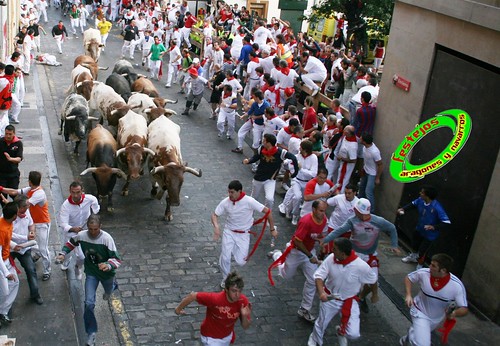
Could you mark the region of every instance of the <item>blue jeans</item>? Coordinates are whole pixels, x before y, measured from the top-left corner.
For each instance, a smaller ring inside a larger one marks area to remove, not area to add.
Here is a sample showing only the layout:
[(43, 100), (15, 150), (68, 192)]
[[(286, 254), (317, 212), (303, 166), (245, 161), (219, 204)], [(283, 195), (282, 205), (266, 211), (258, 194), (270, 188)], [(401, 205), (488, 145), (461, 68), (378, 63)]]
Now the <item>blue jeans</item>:
[(371, 212), (372, 214), (375, 210), (375, 201), (374, 194), (375, 184), (375, 180), (376, 176), (375, 175), (371, 175), (365, 174), (361, 179), (360, 183), (359, 196), (361, 198), (366, 198), (370, 201), (371, 205)]
[(96, 333), (98, 328), (97, 327), (97, 323), (94, 312), (96, 296), (96, 291), (100, 281), (106, 294), (111, 294), (117, 287), (114, 277), (110, 278), (106, 280), (101, 280), (94, 276), (86, 275), (85, 288), (85, 296), (84, 319), (85, 329), (87, 334)]
[(36, 267), (31, 255), (31, 248), (23, 254), (16, 252), (11, 252), (11, 256), (18, 259), (26, 274), (27, 279), (30, 291), (30, 298), (37, 298), (40, 296), (39, 291), (37, 278)]

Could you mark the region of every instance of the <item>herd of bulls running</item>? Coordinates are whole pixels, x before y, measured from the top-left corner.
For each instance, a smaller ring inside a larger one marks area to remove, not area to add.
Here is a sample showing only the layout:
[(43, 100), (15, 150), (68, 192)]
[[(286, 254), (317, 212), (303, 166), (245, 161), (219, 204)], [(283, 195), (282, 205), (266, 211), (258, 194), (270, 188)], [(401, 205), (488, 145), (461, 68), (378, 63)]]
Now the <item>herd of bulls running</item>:
[[(76, 57), (71, 75), (72, 82), (62, 108), (61, 117), (60, 134), (64, 134), (65, 141), (75, 141), (74, 153), (78, 154), (79, 143), (87, 138), (87, 168), (79, 175), (92, 174), (96, 184), (99, 201), (107, 197), (107, 210), (112, 211), (112, 194), (117, 178), (127, 179), (121, 194), (127, 196), (130, 180), (138, 179), (147, 168), (152, 182), (151, 196), (161, 200), (166, 191), (165, 220), (172, 220), (170, 207), (179, 205), (184, 172), (189, 172), (201, 178), (201, 170), (189, 167), (182, 161), (180, 141), (180, 127), (167, 117), (177, 114), (172, 110), (165, 109), (165, 104), (178, 102), (162, 98), (153, 84), (147, 77), (136, 73), (131, 63), (125, 60), (119, 60), (115, 65), (112, 73), (104, 83), (97, 81), (98, 69), (108, 69), (97, 66), (101, 45), (99, 31), (95, 29), (87, 29), (84, 35), (84, 43), (85, 55)], [(93, 121), (100, 121), (91, 131)], [(102, 125), (107, 122), (107, 129)]]

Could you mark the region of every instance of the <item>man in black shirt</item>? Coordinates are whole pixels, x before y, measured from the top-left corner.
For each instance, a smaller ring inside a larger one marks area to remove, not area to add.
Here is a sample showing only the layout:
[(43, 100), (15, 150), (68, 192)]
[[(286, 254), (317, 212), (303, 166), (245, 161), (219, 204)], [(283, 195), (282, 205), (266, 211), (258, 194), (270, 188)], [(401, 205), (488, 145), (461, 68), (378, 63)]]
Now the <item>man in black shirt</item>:
[(12, 124), (5, 127), (5, 136), (0, 139), (0, 186), (16, 189), (19, 187), (20, 178), (20, 172), (18, 168), (19, 163), (23, 160), (23, 145), (20, 139), (15, 134), (15, 128)]
[(282, 164), (285, 159), (291, 159), (295, 169), (292, 178), (296, 176), (299, 170), (298, 162), (295, 156), (283, 149), (276, 146), (276, 137), (272, 134), (264, 134), (261, 147), (259, 147), (256, 154), (250, 159), (247, 158), (243, 160), (243, 164), (250, 164), (259, 161), (252, 183), (252, 191), (251, 196), (256, 199), (257, 199), (263, 188), (265, 193), (265, 206), (272, 209), (274, 201), (274, 197), (276, 181), (276, 177), (280, 169)]

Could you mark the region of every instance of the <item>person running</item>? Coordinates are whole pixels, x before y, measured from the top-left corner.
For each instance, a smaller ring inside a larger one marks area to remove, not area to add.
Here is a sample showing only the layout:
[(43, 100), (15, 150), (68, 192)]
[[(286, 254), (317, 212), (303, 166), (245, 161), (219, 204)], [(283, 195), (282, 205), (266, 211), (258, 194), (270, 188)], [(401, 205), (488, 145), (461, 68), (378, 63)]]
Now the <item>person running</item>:
[(246, 296), (241, 293), (244, 286), (244, 280), (235, 272), (231, 272), (224, 281), (223, 291), (215, 293), (203, 292), (192, 292), (183, 299), (175, 309), (176, 315), (186, 315), (184, 308), (195, 301), (199, 304), (207, 307), (206, 316), (200, 327), (201, 341), (204, 346), (229, 346), (235, 337), (234, 331), (234, 327), (239, 318), (243, 329), (249, 329), (251, 322), (251, 306)]

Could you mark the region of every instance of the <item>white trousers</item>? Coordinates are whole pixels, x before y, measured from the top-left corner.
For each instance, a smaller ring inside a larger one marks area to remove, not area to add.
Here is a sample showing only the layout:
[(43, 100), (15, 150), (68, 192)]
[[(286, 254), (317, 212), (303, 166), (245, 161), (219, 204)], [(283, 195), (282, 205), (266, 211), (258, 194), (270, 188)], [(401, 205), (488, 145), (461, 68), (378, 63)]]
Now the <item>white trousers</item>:
[(9, 110), (0, 110), (0, 137), (3, 137), (5, 133), (5, 127), (9, 125), (9, 120), (8, 116)]
[(106, 42), (109, 35), (109, 33), (102, 35), (101, 36), (101, 43), (105, 46), (106, 46)]
[(132, 41), (129, 41), (125, 40), (122, 47), (122, 57), (125, 57), (127, 54), (128, 53), (130, 58), (133, 59), (134, 46), (132, 45)]
[(227, 119), (228, 127), (227, 132), (227, 136), (232, 136), (234, 133), (235, 123), (235, 119), (236, 111), (234, 110), (231, 112), (227, 112), (222, 109), (220, 109), (217, 122), (217, 128), (220, 134), (222, 135), (224, 131), (224, 125)]
[(149, 60), (149, 67), (151, 71), (151, 78), (158, 78), (160, 69), (161, 67), (162, 60)]
[(231, 260), (232, 256), (233, 256), (237, 265), (242, 266), (246, 263), (245, 259), (248, 255), (250, 239), (250, 235), (248, 232), (244, 233), (237, 233), (227, 229), (224, 229), (222, 237), (221, 254), (219, 260), (219, 264), (224, 281), (231, 270)]
[(17, 296), (19, 288), (19, 279), (15, 269), (10, 263), (8, 258), (4, 263), (7, 269), (10, 273), (14, 275), (14, 280), (9, 280), (5, 277), (0, 277), (0, 314), (7, 315), (15, 300)]
[(260, 79), (253, 79), (249, 78), (245, 87), (243, 97), (247, 100), (249, 100), (251, 97), (251, 90), (255, 87), (259, 86), (260, 82)]
[(191, 28), (187, 28), (183, 27), (184, 28), (179, 29), (180, 35), (181, 35), (179, 48), (182, 48), (182, 43), (183, 41), (187, 43), (186, 44), (189, 50), (191, 47), (190, 38)]
[(252, 136), (253, 140), (252, 147), (254, 149), (258, 149), (261, 143), (262, 138), (264, 130), (264, 125), (258, 125), (254, 123), (253, 125), (252, 132)]
[(270, 179), (263, 181), (256, 181), (254, 178), (252, 181), (252, 189), (251, 196), (257, 200), (260, 195), (263, 189), (264, 190), (265, 196), (265, 206), (272, 210), (274, 202), (274, 196), (275, 192), (276, 180)]
[(48, 246), (49, 245), (50, 223), (35, 223), (36, 235), (36, 240), (38, 244), (40, 253), (42, 257), (41, 257), (43, 268), (43, 274), (50, 274), (51, 270), (51, 258)]
[(58, 48), (59, 53), (62, 53), (62, 48), (63, 36), (61, 35), (55, 35), (54, 38), (56, 40), (56, 44)]
[(291, 182), (291, 187), (286, 194), (283, 202), (286, 208), (286, 212), (291, 212), (291, 214), (296, 216), (300, 215), (300, 209), (303, 199), (303, 193), (307, 182), (303, 182), (295, 178)]
[[(294, 277), (298, 268), (300, 267), (306, 279), (303, 289), (303, 294), (301, 303), (301, 307), (307, 310), (311, 310), (316, 290), (315, 280), (314, 277), (314, 273), (319, 265), (311, 263), (308, 257), (302, 252), (296, 249), (292, 249), (286, 259), (285, 263), (278, 266), (279, 271), (279, 275), (288, 280)], [(277, 259), (281, 256), (282, 252), (278, 252), (273, 255), (273, 260)], [(310, 252), (315, 256), (316, 251), (314, 249)]]
[(309, 73), (305, 74), (302, 74), (301, 77), (302, 80), (309, 89), (315, 90), (319, 89), (319, 87), (316, 83), (316, 82), (321, 83), (325, 80), (327, 76), (321, 73)]
[[(341, 310), (344, 302), (339, 300), (331, 300), (327, 302), (320, 301), (320, 312), (318, 317), (315, 322), (312, 337), (315, 342), (321, 346), (323, 345), (323, 336), (325, 331), (333, 317), (335, 317)], [(359, 316), (360, 314), (358, 302), (354, 300), (352, 303), (351, 311), (351, 315), (347, 324), (346, 333), (346, 337), (350, 339), (356, 339), (360, 337), (360, 321)]]
[(408, 334), (408, 341), (411, 346), (431, 346), (431, 333), (440, 323), (442, 319), (431, 319), (413, 306), (410, 310), (410, 313), (412, 317), (412, 324), (409, 329)]
[(9, 110), (9, 116), (12, 120), (17, 121), (19, 121), (19, 115), (21, 111), (22, 105), (17, 95), (16, 94), (12, 94), (12, 102), (11, 107)]
[(71, 27), (73, 31), (73, 33), (75, 36), (77, 32), (76, 30), (80, 25), (80, 21), (77, 17), (77, 19), (71, 18), (70, 21)]
[(238, 148), (242, 149), (243, 147), (244, 140), (246, 136), (250, 131), (253, 127), (253, 122), (249, 120), (247, 120), (240, 128), (238, 131)]
[(232, 338), (233, 332), (229, 335), (221, 339), (217, 339), (201, 335), (200, 338), (201, 341), (204, 346), (229, 346)]
[(166, 85), (171, 86), (173, 79), (175, 83), (176, 78), (177, 80), (178, 70), (178, 64), (173, 64), (169, 63), (168, 68), (168, 76), (167, 80)]
[(341, 162), (338, 171), (338, 176), (337, 185), (338, 183), (340, 187), (341, 185), (340, 193), (343, 194), (345, 190), (346, 185), (349, 184), (350, 178), (353, 171), (355, 167), (356, 163), (354, 161), (353, 163)]
[(329, 155), (327, 159), (325, 161), (325, 165), (328, 171), (328, 177), (332, 182), (336, 182), (338, 177), (338, 172), (340, 161), (336, 160), (334, 156), (330, 155)]

